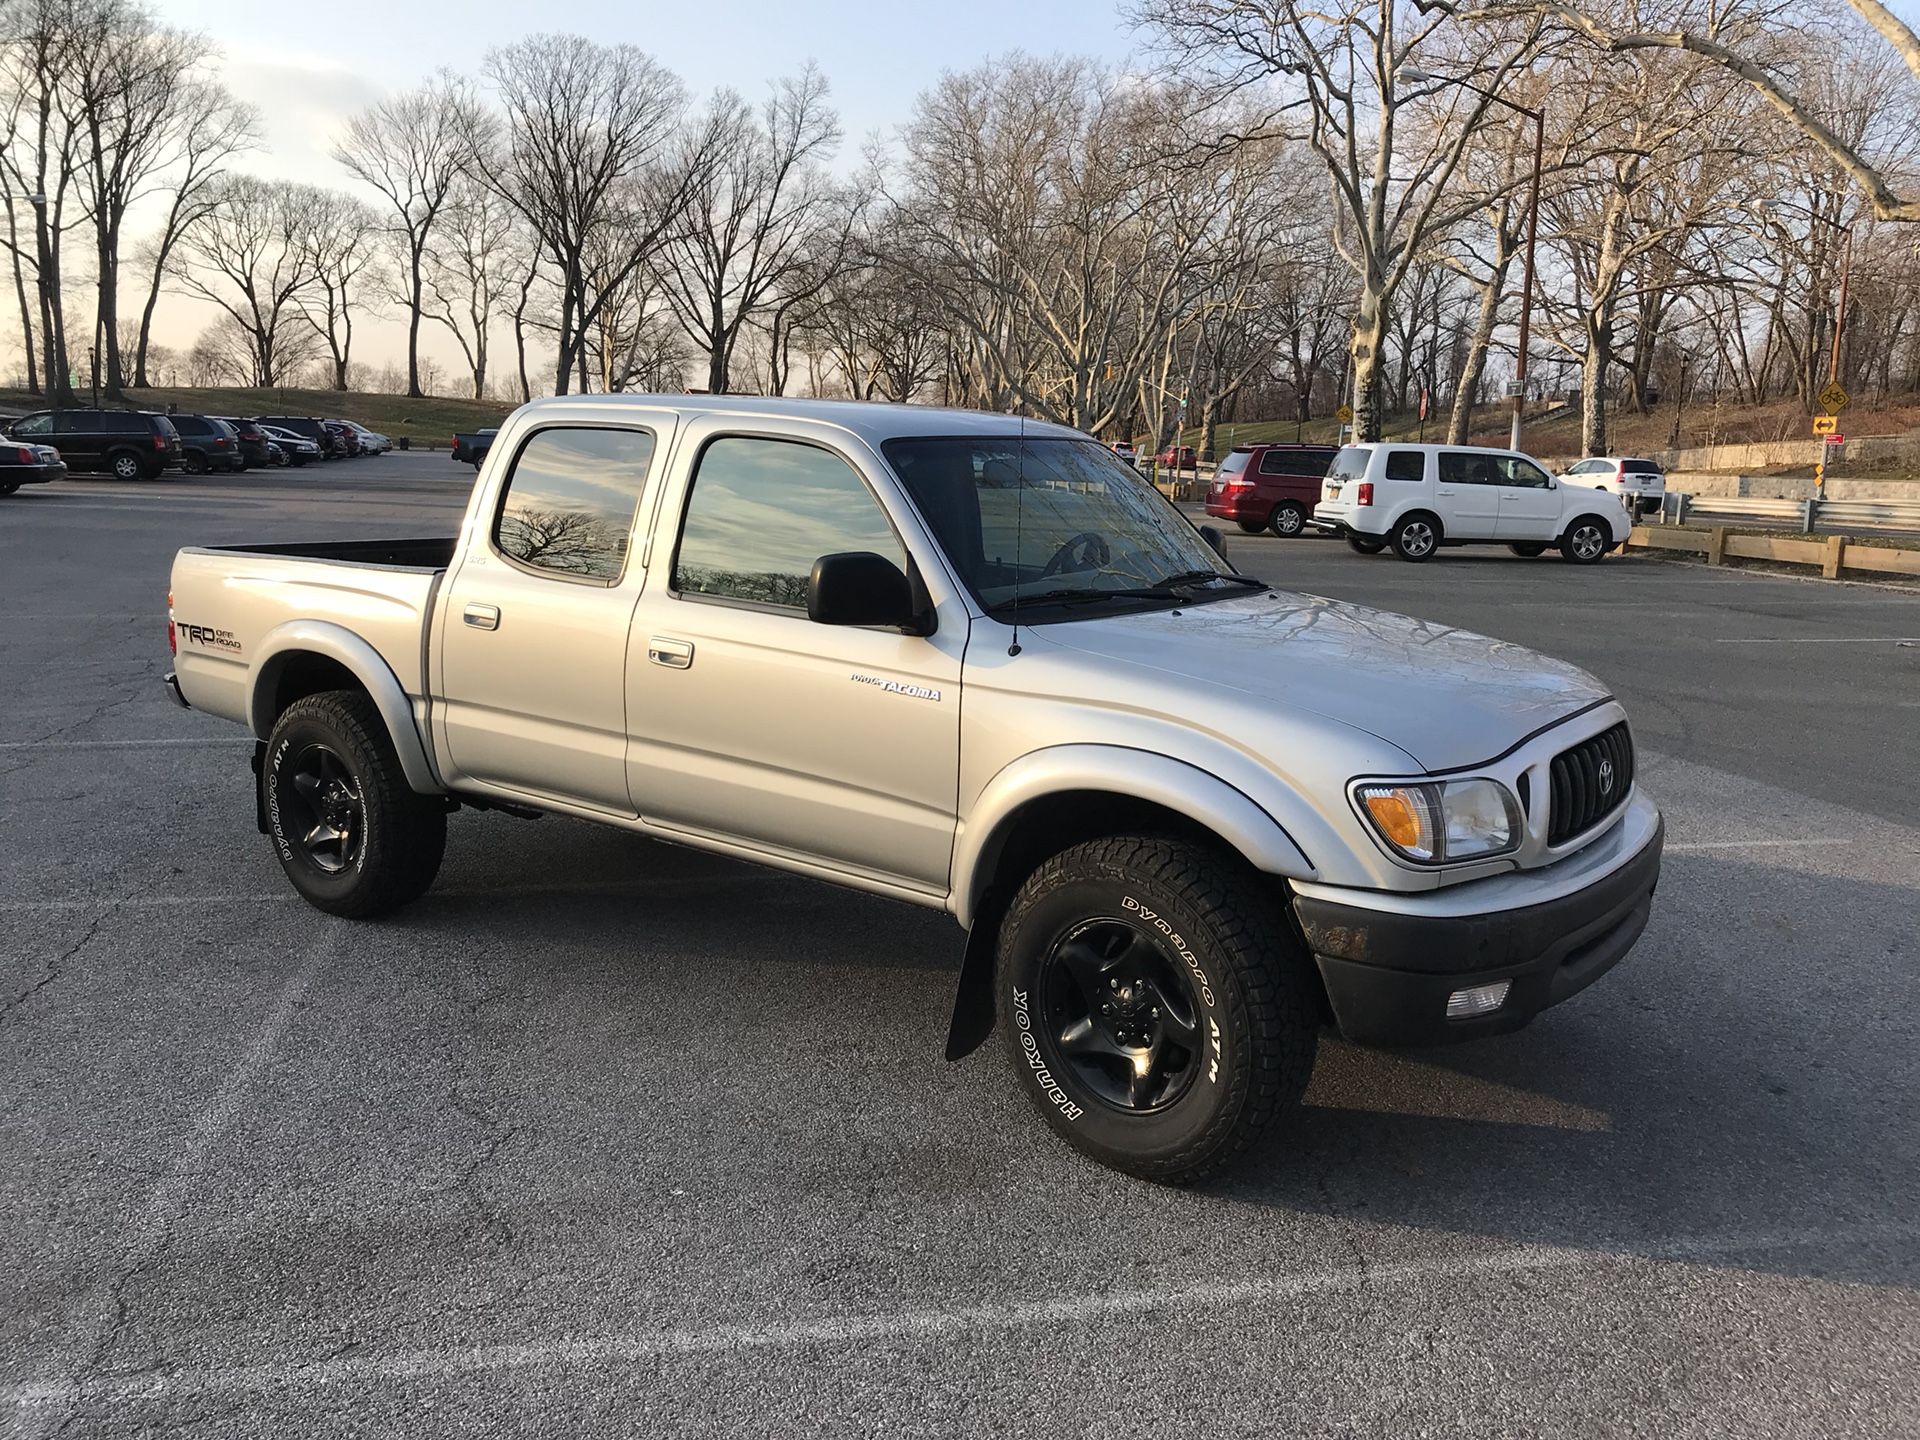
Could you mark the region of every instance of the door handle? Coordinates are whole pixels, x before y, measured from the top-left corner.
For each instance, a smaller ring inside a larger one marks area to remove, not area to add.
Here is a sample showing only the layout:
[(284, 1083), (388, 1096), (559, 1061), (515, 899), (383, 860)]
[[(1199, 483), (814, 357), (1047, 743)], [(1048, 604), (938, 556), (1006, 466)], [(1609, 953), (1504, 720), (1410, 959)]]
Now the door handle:
[(464, 606), (463, 619), (465, 624), (475, 628), (491, 631), (498, 628), (501, 613), (497, 606), (477, 603), (469, 603)]
[(687, 669), (692, 663), (694, 648), (693, 643), (664, 637), (653, 637), (649, 642), (648, 657), (651, 662), (668, 668)]
[(1455, 496), (1456, 492), (1451, 489), (1437, 489), (1436, 494), (1441, 497), (1451, 498)]

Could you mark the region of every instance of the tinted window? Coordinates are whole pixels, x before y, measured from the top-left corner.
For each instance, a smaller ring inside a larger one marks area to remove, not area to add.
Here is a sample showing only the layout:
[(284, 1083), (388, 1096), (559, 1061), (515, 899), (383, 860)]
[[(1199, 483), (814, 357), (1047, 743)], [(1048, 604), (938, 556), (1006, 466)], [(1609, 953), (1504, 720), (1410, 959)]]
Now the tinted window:
[(1503, 457), (1496, 463), (1502, 474), (1501, 483), (1510, 486), (1528, 488), (1549, 488), (1551, 482), (1546, 473), (1531, 461), (1517, 457)]
[(42, 436), (52, 433), (52, 415), (43, 413), (25, 417), (11, 427), (11, 433), (20, 436)]
[(174, 417), (175, 428), (181, 435), (203, 436), (212, 432), (212, 424), (201, 417), (181, 415)]
[(55, 434), (98, 434), (102, 432), (102, 416), (98, 411), (72, 410), (56, 412), (54, 430)]
[(906, 570), (906, 556), (885, 514), (858, 474), (839, 456), (809, 444), (748, 437), (724, 437), (703, 450), (693, 480), (673, 569), (673, 585), (678, 591), (804, 609), (812, 566), (822, 555), (854, 551), (878, 552)]
[(1310, 478), (1321, 478), (1325, 476), (1336, 451), (1317, 449), (1271, 449), (1262, 456), (1259, 473), (1273, 475), (1286, 475)]
[(555, 427), (536, 432), (521, 448), (509, 476), (494, 533), (494, 544), (503, 555), (530, 567), (563, 575), (611, 583), (622, 574), (633, 516), (644, 485), (654, 444), (652, 435), (642, 431)]
[(1628, 472), (1659, 474), (1663, 473), (1659, 464), (1648, 459), (1629, 458), (1622, 460), (1621, 465), (1622, 470)]
[(1338, 451), (1328, 477), (1339, 480), (1357, 480), (1365, 476), (1372, 451), (1368, 448), (1348, 446)]
[(1384, 479), (1396, 481), (1423, 482), (1426, 475), (1425, 452), (1406, 450), (1393, 450), (1388, 453), (1384, 469)]
[(1494, 456), (1483, 453), (1448, 451), (1438, 455), (1438, 480), (1442, 485), (1499, 485), (1503, 478)]

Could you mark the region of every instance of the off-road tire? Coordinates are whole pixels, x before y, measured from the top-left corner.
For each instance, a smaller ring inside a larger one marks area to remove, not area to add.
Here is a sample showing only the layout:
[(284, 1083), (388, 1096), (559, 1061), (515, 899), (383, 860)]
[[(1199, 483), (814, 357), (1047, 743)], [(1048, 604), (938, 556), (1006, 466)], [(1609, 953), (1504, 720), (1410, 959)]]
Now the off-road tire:
[[(322, 692), (294, 702), (279, 717), (270, 736), (261, 775), (270, 842), (292, 885), (311, 905), (333, 915), (366, 919), (396, 910), (423, 894), (434, 880), (444, 855), (447, 810), (440, 798), (418, 794), (410, 788), (382, 718), (370, 698), (360, 691)], [(315, 748), (332, 754), (357, 788), (359, 836), (351, 861), (336, 873), (327, 873), (303, 844), (302, 805), (292, 771)]]
[(1543, 554), (1550, 547), (1544, 542), (1526, 542), (1524, 543), (1512, 543), (1508, 547), (1513, 554), (1521, 558), (1534, 558)]
[(1386, 547), (1387, 541), (1364, 538), (1350, 532), (1346, 537), (1348, 546), (1359, 554), (1372, 555), (1381, 553)]
[(1439, 547), (1444, 532), (1438, 517), (1428, 513), (1415, 511), (1405, 516), (1395, 524), (1391, 536), (1393, 548), (1400, 559), (1416, 563), (1428, 560)]
[(1589, 514), (1578, 517), (1569, 524), (1559, 543), (1559, 548), (1563, 557), (1570, 562), (1578, 564), (1597, 564), (1613, 546), (1612, 530), (1605, 518)]
[[(1150, 1180), (1176, 1184), (1199, 1182), (1232, 1164), (1258, 1143), (1277, 1117), (1297, 1105), (1312, 1071), (1320, 1016), (1317, 980), (1275, 897), (1275, 885), (1258, 883), (1237, 857), (1176, 837), (1126, 834), (1085, 842), (1048, 859), (1024, 882), (1008, 907), (997, 938), (995, 999), (1016, 1075), (1049, 1125), (1072, 1146), (1101, 1163)], [(1136, 932), (1177, 981), (1186, 983), (1198, 1052), (1177, 1046), (1163, 1054), (1187, 1054), (1192, 1069), (1164, 1103), (1137, 1110), (1104, 1097), (1060, 1045), (1058, 1027), (1086, 988), (1074, 983), (1060, 952), (1091, 927), (1117, 924)], [(1069, 990), (1067, 1010), (1048, 1013), (1063, 986)]]

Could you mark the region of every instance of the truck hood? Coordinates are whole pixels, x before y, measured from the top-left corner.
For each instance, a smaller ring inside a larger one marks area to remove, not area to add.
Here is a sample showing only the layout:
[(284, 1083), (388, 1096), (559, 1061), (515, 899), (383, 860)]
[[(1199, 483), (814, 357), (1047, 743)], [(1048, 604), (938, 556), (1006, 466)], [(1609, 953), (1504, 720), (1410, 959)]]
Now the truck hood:
[(1274, 590), (1234, 600), (1045, 627), (1046, 639), (1071, 650), (1176, 676), (1197, 693), (1209, 688), (1239, 692), (1277, 709), (1309, 712), (1366, 731), (1401, 749), (1432, 773), (1466, 767), (1495, 758), (1526, 737), (1609, 698), (1607, 688), (1583, 670), (1517, 645), (1451, 627), (1322, 597)]

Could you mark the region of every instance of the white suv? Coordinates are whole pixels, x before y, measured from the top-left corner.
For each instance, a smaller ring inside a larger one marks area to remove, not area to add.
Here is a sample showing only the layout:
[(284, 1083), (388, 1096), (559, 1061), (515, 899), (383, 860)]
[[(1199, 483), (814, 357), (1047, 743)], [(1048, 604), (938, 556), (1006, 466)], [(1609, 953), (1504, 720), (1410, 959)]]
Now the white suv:
[(1569, 486), (1603, 490), (1619, 499), (1629, 514), (1648, 514), (1660, 510), (1665, 488), (1664, 472), (1658, 463), (1646, 458), (1612, 457), (1593, 457), (1580, 461), (1557, 477)]
[(1424, 561), (1441, 545), (1504, 541), (1518, 556), (1536, 556), (1555, 545), (1569, 561), (1593, 564), (1628, 537), (1632, 523), (1619, 504), (1553, 478), (1533, 460), (1517, 452), (1482, 448), (1381, 442), (1342, 448), (1327, 475), (1311, 522), (1321, 530), (1344, 535), (1355, 550), (1372, 555), (1391, 545), (1403, 560)]

